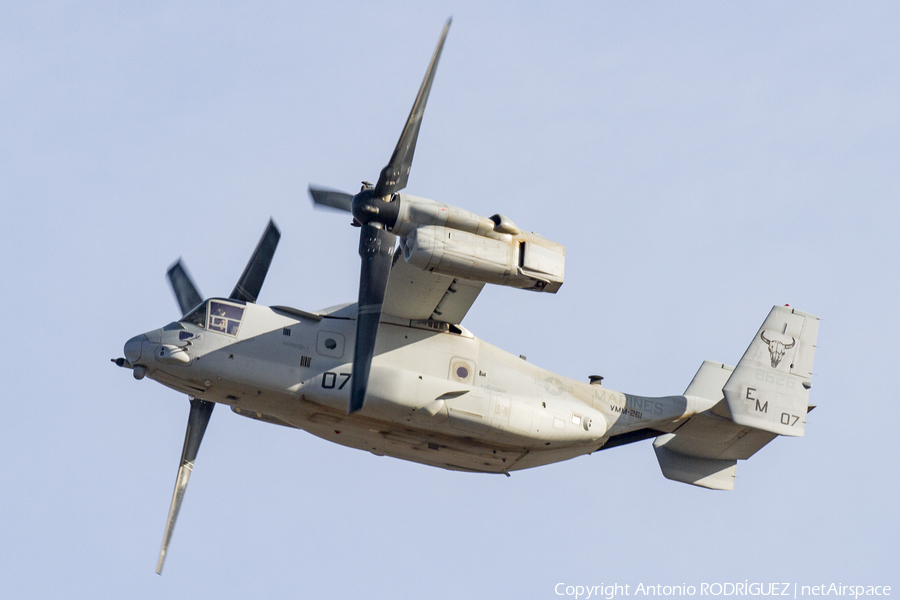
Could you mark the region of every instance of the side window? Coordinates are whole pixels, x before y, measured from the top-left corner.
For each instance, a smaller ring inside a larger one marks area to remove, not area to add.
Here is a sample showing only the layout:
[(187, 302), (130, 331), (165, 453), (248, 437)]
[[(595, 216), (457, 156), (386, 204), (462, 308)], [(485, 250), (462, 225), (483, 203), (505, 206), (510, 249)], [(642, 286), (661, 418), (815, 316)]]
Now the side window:
[(475, 373), (475, 365), (473, 361), (459, 357), (455, 357), (451, 359), (449, 378), (452, 381), (456, 381), (462, 383), (473, 384)]
[(337, 358), (342, 358), (344, 351), (344, 336), (338, 333), (325, 331), (320, 331), (317, 336), (317, 352), (322, 355)]
[(243, 307), (237, 306), (216, 301), (211, 301), (210, 305), (208, 329), (234, 336), (237, 334), (244, 311)]

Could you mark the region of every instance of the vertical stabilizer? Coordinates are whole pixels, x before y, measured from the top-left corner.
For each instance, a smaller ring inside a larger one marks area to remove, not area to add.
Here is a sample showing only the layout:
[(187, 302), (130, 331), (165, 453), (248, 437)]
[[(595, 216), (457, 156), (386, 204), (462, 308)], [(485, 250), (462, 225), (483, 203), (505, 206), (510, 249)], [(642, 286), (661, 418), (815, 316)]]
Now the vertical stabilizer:
[(774, 306), (727, 382), (723, 391), (734, 422), (739, 425), (788, 436), (800, 436), (804, 434), (819, 318), (785, 306)]

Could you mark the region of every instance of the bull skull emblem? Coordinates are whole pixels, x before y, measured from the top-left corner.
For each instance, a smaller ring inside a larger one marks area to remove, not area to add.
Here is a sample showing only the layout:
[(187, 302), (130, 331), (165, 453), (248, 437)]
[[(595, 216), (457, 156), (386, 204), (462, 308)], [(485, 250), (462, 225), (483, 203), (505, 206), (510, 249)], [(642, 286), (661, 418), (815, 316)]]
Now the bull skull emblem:
[(763, 330), (760, 335), (761, 340), (767, 344), (770, 356), (772, 368), (776, 368), (784, 357), (785, 351), (794, 347), (796, 342), (796, 341), (792, 336), (790, 344), (785, 344), (784, 342), (774, 339), (771, 340), (767, 338)]

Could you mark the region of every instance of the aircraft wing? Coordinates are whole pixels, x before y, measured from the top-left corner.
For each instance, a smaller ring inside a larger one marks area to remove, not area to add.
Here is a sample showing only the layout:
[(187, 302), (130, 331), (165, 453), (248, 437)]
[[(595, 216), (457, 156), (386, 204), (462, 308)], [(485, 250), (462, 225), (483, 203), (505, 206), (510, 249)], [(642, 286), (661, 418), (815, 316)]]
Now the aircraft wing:
[(485, 284), (424, 271), (410, 265), (403, 258), (402, 251), (399, 247), (395, 252), (382, 309), (383, 313), (410, 320), (433, 320), (455, 324), (460, 324)]

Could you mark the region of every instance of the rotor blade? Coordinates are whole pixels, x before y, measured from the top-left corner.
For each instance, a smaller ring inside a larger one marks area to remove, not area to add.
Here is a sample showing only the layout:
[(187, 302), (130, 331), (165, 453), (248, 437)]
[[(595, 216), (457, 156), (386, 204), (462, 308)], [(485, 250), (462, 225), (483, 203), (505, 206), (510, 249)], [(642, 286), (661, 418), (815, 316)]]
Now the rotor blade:
[(384, 198), (406, 187), (415, 149), (418, 133), (444, 42), (452, 20), (450, 17), (446, 22), (406, 124), (389, 162), (381, 172), (373, 194), (377, 198)]
[(264, 281), (280, 238), (280, 233), (274, 221), (270, 219), (268, 226), (229, 298), (242, 301), (255, 303)]
[(351, 386), (351, 396), (348, 410), (349, 414), (361, 409), (364, 402), (383, 302), (390, 272), (394, 243), (397, 236), (365, 223), (361, 228), (359, 252), (361, 259), (360, 281), (357, 323)]
[(315, 205), (350, 212), (351, 208), (352, 195), (337, 191), (314, 187), (310, 184), (309, 189), (309, 194), (311, 199)]
[(181, 310), (183, 316), (202, 302), (202, 298), (187, 271), (182, 264), (180, 258), (176, 263), (171, 266), (167, 272), (167, 276), (174, 294)]
[(157, 574), (161, 574), (168, 547), (183, 498), (196, 459), (197, 453), (215, 404), (204, 400), (191, 398), (191, 405), (182, 456), (166, 526), (157, 566)]

